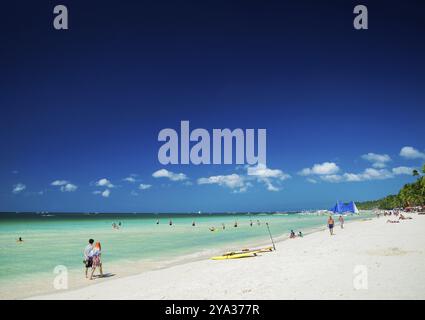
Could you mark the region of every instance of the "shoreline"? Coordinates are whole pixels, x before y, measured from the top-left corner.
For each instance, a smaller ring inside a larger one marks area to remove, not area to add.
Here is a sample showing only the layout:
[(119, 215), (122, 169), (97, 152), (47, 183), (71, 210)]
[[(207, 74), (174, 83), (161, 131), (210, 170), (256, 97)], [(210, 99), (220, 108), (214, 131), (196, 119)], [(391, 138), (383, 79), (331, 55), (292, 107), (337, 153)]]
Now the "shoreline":
[[(208, 260), (213, 256), (220, 255), (227, 251), (239, 250), (246, 247), (253, 248), (272, 245), (270, 239), (264, 236), (264, 239), (236, 241), (213, 249), (205, 249), (189, 254), (178, 255), (169, 260), (164, 257), (156, 259), (144, 259), (140, 262), (131, 262), (134, 266), (131, 271), (127, 270), (120, 274), (113, 271), (118, 268), (123, 264), (127, 267), (130, 265), (128, 261), (118, 260), (108, 264), (105, 274), (113, 273), (113, 277), (96, 278), (93, 282), (83, 278), (83, 268), (79, 269), (71, 269), (72, 277), (72, 281), (79, 282), (68, 289), (67, 292), (82, 289), (102, 283), (113, 281), (138, 275), (148, 272), (162, 270), (199, 261)], [(55, 289), (51, 288), (47, 290), (40, 290), (40, 293), (10, 297), (3, 297), (3, 299), (31, 299), (40, 296), (55, 294), (58, 292)], [(317, 226), (302, 230), (304, 235), (308, 235), (328, 228), (322, 226)], [(290, 239), (286, 233), (272, 238), (276, 244)], [(363, 219), (358, 219), (345, 222), (351, 223), (369, 218), (365, 216)], [(51, 273), (50, 275), (49, 282), (51, 279)]]
[[(218, 261), (206, 260), (185, 263), (159, 270), (145, 272), (137, 275), (101, 282), (81, 289), (59, 292), (53, 294), (32, 297), (29, 299), (81, 299), (85, 300), (102, 299), (178, 299), (182, 300), (203, 299), (337, 299), (425, 299), (425, 279), (422, 275), (422, 268), (425, 261), (425, 236), (423, 232), (425, 225), (425, 216), (409, 214), (413, 219), (394, 224), (386, 222), (387, 218), (362, 219), (354, 223), (348, 223), (342, 231), (337, 224), (334, 236), (330, 236), (328, 230), (322, 228), (304, 237), (276, 242), (277, 250), (251, 258)], [(357, 279), (361, 275), (363, 280)]]
[[(166, 271), (175, 268), (179, 268), (193, 264), (202, 263), (206, 261), (210, 261), (211, 256), (221, 254), (226, 251), (233, 250), (237, 246), (244, 246), (252, 248), (259, 247), (267, 245), (271, 245), (271, 242), (264, 239), (263, 241), (248, 241), (245, 245), (241, 245), (240, 242), (227, 245), (219, 248), (197, 252), (193, 254), (179, 256), (168, 262), (162, 261), (158, 261), (155, 267), (139, 272), (117, 276), (117, 278), (96, 280), (92, 283), (88, 283), (84, 285), (72, 288), (62, 292), (55, 292), (54, 290), (46, 293), (24, 297), (18, 299), (42, 299), (46, 297), (51, 297), (47, 299), (56, 299), (57, 296), (64, 294), (69, 294), (72, 296), (74, 292), (76, 292), (98, 286), (109, 286), (113, 287), (117, 281), (127, 281), (132, 278), (142, 276), (154, 272), (168, 272)], [(318, 226), (303, 230), (304, 237), (306, 237), (323, 232), (328, 232), (326, 226)], [(295, 239), (289, 239), (288, 235), (283, 234), (274, 238), (277, 247), (282, 245), (282, 243), (293, 241)], [(372, 220), (373, 219), (369, 216), (362, 217), (364, 218), (348, 221), (344, 225), (354, 225), (356, 221), (358, 225), (361, 222)], [(335, 228), (339, 228), (339, 223)]]
[[(261, 222), (261, 228), (255, 224), (253, 228), (248, 228), (248, 221), (252, 218), (250, 214), (238, 215), (232, 215), (224, 217), (209, 217), (197, 220), (196, 229), (190, 226), (192, 219), (177, 219), (171, 230), (166, 222), (159, 226), (155, 225), (155, 220), (149, 219), (124, 220), (125, 229), (118, 231), (110, 229), (110, 221), (103, 219), (95, 219), (88, 221), (81, 217), (76, 219), (79, 224), (75, 228), (69, 220), (58, 220), (54, 218), (39, 219), (32, 224), (17, 222), (12, 219), (9, 228), (3, 224), (1, 243), (2, 257), (0, 284), (0, 299), (19, 299), (56, 292), (52, 283), (55, 277), (54, 268), (58, 266), (64, 266), (68, 273), (68, 288), (72, 290), (96, 283), (188, 262), (203, 259), (228, 251), (232, 251), (264, 243), (270, 244), (265, 222), (269, 221), (272, 234), (285, 237), (291, 227), (304, 232), (323, 223), (322, 217), (295, 215), (282, 217), (265, 214), (258, 217)], [(106, 271), (116, 272), (113, 277), (100, 279), (88, 283), (84, 277), (81, 252), (86, 239), (92, 237), (101, 239), (106, 248), (103, 260)], [(240, 228), (226, 228), (226, 230), (212, 233), (206, 228), (212, 225), (231, 224), (237, 219), (240, 223)], [(16, 246), (14, 242), (9, 243), (16, 233), (23, 237), (28, 244)], [(116, 217), (111, 221), (121, 218)], [(51, 242), (46, 241), (51, 238)]]

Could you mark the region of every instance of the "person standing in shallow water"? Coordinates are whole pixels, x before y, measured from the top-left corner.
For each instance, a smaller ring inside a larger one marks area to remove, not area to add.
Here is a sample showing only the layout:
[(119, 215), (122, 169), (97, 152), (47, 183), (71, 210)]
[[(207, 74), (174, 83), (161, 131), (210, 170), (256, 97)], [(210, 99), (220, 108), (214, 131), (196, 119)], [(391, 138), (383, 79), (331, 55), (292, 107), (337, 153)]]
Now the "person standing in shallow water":
[(327, 222), (330, 233), (330, 235), (334, 235), (333, 234), (334, 221), (332, 216), (329, 216), (329, 217)]

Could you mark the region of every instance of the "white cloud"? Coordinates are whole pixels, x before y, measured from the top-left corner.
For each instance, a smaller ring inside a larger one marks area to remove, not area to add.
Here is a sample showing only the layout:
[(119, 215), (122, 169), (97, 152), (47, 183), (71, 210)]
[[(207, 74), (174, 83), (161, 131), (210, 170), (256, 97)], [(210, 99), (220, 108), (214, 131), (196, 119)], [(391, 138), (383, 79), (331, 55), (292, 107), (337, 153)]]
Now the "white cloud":
[[(259, 164), (256, 166), (243, 166), (247, 171), (247, 175), (234, 173), (227, 175), (219, 175), (202, 178), (197, 179), (197, 184), (215, 184), (232, 189), (234, 193), (239, 193), (247, 191), (248, 188), (253, 186), (252, 182), (256, 181), (265, 185), (266, 189), (274, 192), (281, 190), (280, 184), (283, 181), (292, 177), (291, 176), (279, 169), (272, 169), (268, 168), (263, 164)], [(242, 168), (240, 167), (235, 169), (238, 170)]]
[(380, 169), (368, 168), (364, 170), (363, 176), (365, 180), (369, 180), (380, 179), (378, 180), (391, 178), (393, 177), (392, 173), (385, 169)]
[(343, 178), (344, 176), (345, 181), (350, 182), (357, 182), (362, 181), (362, 179), (361, 174), (348, 173), (344, 173)]
[(321, 175), (320, 178), (324, 181), (334, 183), (341, 182), (343, 178), (341, 175), (331, 174), (333, 175)]
[(379, 169), (385, 168), (387, 166), (386, 163), (380, 162), (376, 162), (372, 164), (373, 167)]
[(386, 167), (387, 163), (387, 162), (391, 161), (390, 155), (384, 154), (368, 153), (368, 154), (361, 155), (363, 159), (368, 161), (371, 162), (373, 167), (376, 168), (382, 168)]
[(220, 186), (224, 186), (229, 188), (232, 189), (236, 189), (238, 193), (239, 192), (243, 192), (247, 190), (247, 188), (251, 184), (247, 184), (244, 177), (240, 175), (236, 174), (232, 174), (228, 175), (223, 175), (211, 176), (207, 178), (200, 178), (197, 180), (198, 184), (202, 185), (203, 184), (216, 184)]
[(111, 193), (110, 189), (106, 189), (103, 191), (98, 191), (100, 190), (93, 191), (93, 194), (97, 195), (101, 195), (103, 197), (107, 198), (109, 197)]
[(52, 182), (51, 185), (54, 186), (62, 186), (67, 184), (69, 182), (65, 180), (56, 180)]
[(393, 178), (398, 175), (411, 175), (413, 168), (401, 166), (402, 167), (397, 167), (392, 169), (391, 171), (387, 169), (367, 168), (363, 172), (357, 173), (345, 173), (341, 175), (331, 175), (319, 176), (324, 181), (336, 183), (339, 182), (356, 182), (376, 180), (380, 180), (389, 179)]
[(248, 188), (253, 186), (251, 182), (247, 181), (249, 182), (245, 182), (245, 185), (241, 188), (234, 190), (233, 189), (233, 193), (242, 193), (246, 192)]
[(61, 186), (60, 190), (63, 192), (72, 192), (76, 191), (78, 187), (75, 185), (71, 183), (67, 183), (67, 184)]
[(56, 186), (60, 187), (61, 192), (72, 192), (76, 191), (78, 187), (75, 185), (66, 180), (56, 180), (51, 183), (52, 186)]
[(400, 151), (400, 156), (401, 156), (408, 159), (416, 159), (418, 158), (425, 159), (425, 153), (421, 152), (418, 150), (410, 146), (404, 146)]
[(116, 187), (108, 180), (109, 179), (103, 178), (99, 180), (95, 183), (96, 185), (97, 186), (111, 188), (112, 188)]
[[(334, 162), (325, 162), (321, 164), (316, 164), (311, 168), (305, 168), (298, 173), (299, 175), (306, 176), (316, 175), (313, 180), (310, 178), (306, 180), (311, 183), (317, 183), (317, 177), (324, 181), (333, 183), (346, 182), (354, 182), (389, 179), (394, 178), (399, 175), (411, 175), (413, 170), (411, 167), (401, 166), (390, 169), (387, 169), (388, 162), (392, 161), (391, 157), (387, 154), (368, 153), (361, 156), (363, 159), (372, 163), (372, 167), (366, 168), (363, 172), (357, 173), (348, 172), (344, 173), (337, 173), (341, 170)], [(401, 156), (411, 159), (425, 157), (424, 153), (420, 152), (412, 147), (403, 147), (400, 152)]]
[(128, 182), (132, 183), (135, 183), (136, 181), (136, 179), (132, 176), (130, 176), (125, 178), (122, 180)]
[(213, 184), (224, 185), (230, 188), (236, 188), (244, 186), (244, 180), (243, 176), (236, 174), (231, 174), (229, 175), (221, 175), (213, 176), (206, 178), (199, 178), (198, 180), (198, 184)]
[(291, 176), (279, 169), (272, 169), (268, 168), (263, 164), (259, 164), (254, 167), (247, 167), (247, 173), (248, 177), (256, 178), (260, 182), (264, 183), (266, 186), (268, 191), (279, 191), (282, 189), (272, 183), (275, 181), (282, 181), (291, 178)]
[(385, 169), (366, 168), (362, 173), (354, 174), (356, 173), (345, 173), (343, 176), (345, 181), (350, 182), (355, 182), (373, 180), (380, 180), (392, 178), (394, 177), (393, 173), (386, 169)]
[(107, 198), (110, 196), (111, 192), (109, 189), (107, 189), (105, 190), (100, 194), (104, 197)]
[(155, 178), (167, 178), (171, 180), (172, 181), (179, 181), (186, 180), (187, 178), (187, 176), (185, 174), (181, 173), (174, 173), (165, 169), (161, 169), (155, 172), (151, 175)]
[(26, 185), (25, 185), (21, 183), (18, 183), (14, 185), (13, 188), (12, 192), (15, 194), (17, 194), (25, 190), (26, 189)]
[(140, 184), (139, 187), (140, 190), (144, 190), (148, 189), (152, 187), (152, 185), (148, 184)]
[(396, 175), (412, 175), (414, 168), (411, 167), (401, 166), (392, 169), (392, 173)]
[(247, 172), (248, 176), (253, 176), (259, 178), (274, 178), (282, 180), (285, 180), (291, 177), (290, 175), (283, 172), (282, 170), (278, 169), (272, 169), (268, 168), (263, 164), (259, 164), (255, 167), (248, 167)]
[(312, 168), (305, 168), (301, 170), (298, 174), (303, 176), (314, 175), (332, 175), (336, 173), (340, 170), (338, 166), (333, 162), (325, 162), (321, 164), (314, 164)]
[(272, 183), (269, 179), (265, 179), (264, 182), (266, 185), (268, 191), (276, 192), (281, 190), (281, 188), (274, 185)]

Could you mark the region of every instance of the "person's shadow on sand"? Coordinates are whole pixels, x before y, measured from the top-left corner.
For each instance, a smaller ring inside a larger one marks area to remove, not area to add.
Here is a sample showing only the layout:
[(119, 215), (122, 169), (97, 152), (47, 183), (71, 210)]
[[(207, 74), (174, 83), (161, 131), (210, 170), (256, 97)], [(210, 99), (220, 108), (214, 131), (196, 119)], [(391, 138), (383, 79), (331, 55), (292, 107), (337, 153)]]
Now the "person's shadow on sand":
[(104, 274), (103, 275), (103, 276), (98, 275), (94, 275), (93, 278), (99, 278), (99, 279), (103, 278), (107, 278), (115, 276), (117, 274), (110, 273), (106, 273)]

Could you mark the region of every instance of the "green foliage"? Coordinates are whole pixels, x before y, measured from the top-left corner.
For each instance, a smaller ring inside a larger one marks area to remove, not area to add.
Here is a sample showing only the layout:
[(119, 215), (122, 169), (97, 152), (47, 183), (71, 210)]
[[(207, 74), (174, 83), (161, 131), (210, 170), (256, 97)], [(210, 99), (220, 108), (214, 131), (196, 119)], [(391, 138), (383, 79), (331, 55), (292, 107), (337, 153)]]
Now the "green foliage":
[[(415, 182), (404, 185), (397, 195), (390, 195), (382, 199), (371, 201), (362, 202), (356, 203), (357, 207), (362, 210), (378, 209), (382, 209), (387, 210), (399, 207), (405, 207), (414, 206), (425, 205), (425, 176), (421, 176), (417, 170), (413, 170), (413, 176), (420, 176)], [(425, 163), (421, 171), (425, 174)]]

